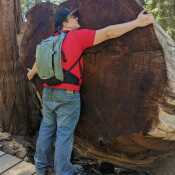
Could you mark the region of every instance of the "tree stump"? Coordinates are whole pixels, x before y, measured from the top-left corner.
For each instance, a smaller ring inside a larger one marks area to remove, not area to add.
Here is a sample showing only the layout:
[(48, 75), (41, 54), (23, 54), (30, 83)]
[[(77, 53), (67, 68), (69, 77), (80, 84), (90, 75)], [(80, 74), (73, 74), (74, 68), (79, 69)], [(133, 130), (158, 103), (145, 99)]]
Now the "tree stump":
[[(175, 124), (173, 116), (168, 115), (173, 113), (174, 105), (174, 93), (169, 86), (170, 78), (166, 64), (172, 62), (171, 56), (164, 55), (163, 49), (159, 42), (160, 36), (164, 36), (157, 28), (156, 30), (160, 35), (157, 39), (153, 26), (151, 25), (144, 28), (138, 28), (133, 31), (128, 33), (121, 37), (107, 41), (86, 51), (84, 55), (85, 62), (84, 79), (84, 83), (81, 91), (82, 97), (82, 105), (81, 118), (77, 129), (75, 147), (80, 153), (94, 157), (102, 161), (106, 161), (129, 168), (140, 169), (150, 168), (157, 159), (173, 151), (175, 147), (174, 136), (173, 132)], [(81, 26), (94, 29), (98, 29), (113, 24), (126, 22), (135, 19), (142, 9), (136, 1), (124, 0), (85, 0), (70, 0), (60, 5), (73, 9), (79, 7), (80, 18), (79, 18)], [(29, 12), (27, 24), (25, 34), (21, 45), (22, 49), (23, 61), (33, 63), (36, 44), (53, 32), (53, 15), (56, 9), (61, 8), (45, 3), (35, 7)]]

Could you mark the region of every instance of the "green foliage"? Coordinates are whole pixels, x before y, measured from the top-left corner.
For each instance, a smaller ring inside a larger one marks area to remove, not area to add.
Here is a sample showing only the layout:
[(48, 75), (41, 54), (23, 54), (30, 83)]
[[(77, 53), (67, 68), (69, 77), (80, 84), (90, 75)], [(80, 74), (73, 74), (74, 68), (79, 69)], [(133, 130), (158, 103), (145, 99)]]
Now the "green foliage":
[(146, 9), (152, 13), (155, 17), (158, 22), (167, 32), (175, 41), (175, 0), (146, 0)]
[[(168, 33), (175, 41), (175, 0), (145, 0), (145, 4), (146, 9), (152, 13), (155, 17), (158, 22)], [(66, 0), (20, 0), (21, 2), (22, 13), (24, 18), (25, 18), (25, 15), (29, 9), (38, 3), (43, 2), (51, 2), (57, 4), (61, 3), (62, 2)]]

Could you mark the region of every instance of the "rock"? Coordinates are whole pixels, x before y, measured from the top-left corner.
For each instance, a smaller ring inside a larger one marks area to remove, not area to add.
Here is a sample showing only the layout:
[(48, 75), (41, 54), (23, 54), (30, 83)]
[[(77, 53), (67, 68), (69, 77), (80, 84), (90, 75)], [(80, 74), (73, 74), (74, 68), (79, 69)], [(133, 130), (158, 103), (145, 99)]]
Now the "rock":
[(12, 136), (8, 133), (4, 132), (0, 132), (0, 142), (4, 141), (8, 141), (12, 139)]

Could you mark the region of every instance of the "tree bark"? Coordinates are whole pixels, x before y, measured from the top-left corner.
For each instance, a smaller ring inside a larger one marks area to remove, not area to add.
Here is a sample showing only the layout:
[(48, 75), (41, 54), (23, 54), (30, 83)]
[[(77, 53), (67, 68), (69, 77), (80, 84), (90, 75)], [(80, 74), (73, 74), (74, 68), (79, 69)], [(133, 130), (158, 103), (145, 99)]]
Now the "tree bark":
[(0, 69), (0, 125), (1, 131), (10, 132), (14, 134), (23, 134), (23, 135), (32, 133), (31, 129), (36, 128), (36, 121), (33, 122), (31, 115), (36, 112), (36, 107), (32, 108), (31, 104), (32, 96), (29, 92), (28, 86), (26, 80), (26, 73), (20, 63), (17, 42), (17, 34), (20, 30), (20, 25), (21, 21), (20, 12), (19, 0), (1, 0), (0, 5), (0, 22), (1, 20), (0, 28), (0, 60), (1, 64)]

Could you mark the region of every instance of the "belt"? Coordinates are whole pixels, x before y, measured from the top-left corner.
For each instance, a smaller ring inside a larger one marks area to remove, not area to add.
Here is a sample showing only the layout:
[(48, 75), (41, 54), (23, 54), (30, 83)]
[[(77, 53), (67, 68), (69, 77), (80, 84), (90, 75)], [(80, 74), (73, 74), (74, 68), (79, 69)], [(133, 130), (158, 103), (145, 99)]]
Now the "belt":
[(73, 90), (66, 90), (64, 91), (70, 94), (74, 94), (78, 92), (74, 90)]

